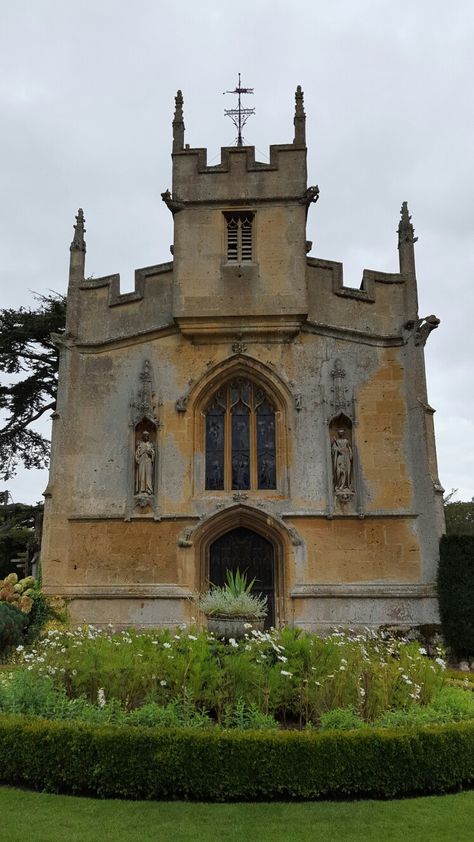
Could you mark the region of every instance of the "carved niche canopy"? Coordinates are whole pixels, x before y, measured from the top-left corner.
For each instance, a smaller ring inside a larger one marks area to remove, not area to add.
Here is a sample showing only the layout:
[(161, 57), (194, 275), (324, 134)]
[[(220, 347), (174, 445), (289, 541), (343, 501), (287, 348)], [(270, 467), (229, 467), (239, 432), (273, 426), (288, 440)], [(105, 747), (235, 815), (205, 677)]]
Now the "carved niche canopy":
[(158, 420), (156, 416), (156, 407), (155, 396), (153, 391), (151, 366), (149, 361), (145, 360), (139, 376), (139, 386), (136, 396), (131, 402), (132, 420), (135, 425), (146, 419), (158, 428)]
[(352, 408), (352, 397), (349, 389), (345, 383), (346, 372), (344, 370), (340, 359), (336, 359), (331, 374), (332, 380), (330, 404), (330, 416), (334, 417), (342, 413), (350, 416)]

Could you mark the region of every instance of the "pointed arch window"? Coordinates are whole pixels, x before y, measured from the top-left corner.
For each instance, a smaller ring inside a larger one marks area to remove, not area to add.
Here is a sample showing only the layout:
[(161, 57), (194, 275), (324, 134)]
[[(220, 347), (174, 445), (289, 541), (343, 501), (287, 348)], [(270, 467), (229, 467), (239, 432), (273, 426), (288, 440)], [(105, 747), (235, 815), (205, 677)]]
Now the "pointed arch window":
[(272, 400), (260, 386), (246, 379), (235, 379), (224, 386), (215, 393), (205, 409), (205, 441), (206, 461), (205, 490), (242, 490), (277, 489), (276, 432), (276, 411)]

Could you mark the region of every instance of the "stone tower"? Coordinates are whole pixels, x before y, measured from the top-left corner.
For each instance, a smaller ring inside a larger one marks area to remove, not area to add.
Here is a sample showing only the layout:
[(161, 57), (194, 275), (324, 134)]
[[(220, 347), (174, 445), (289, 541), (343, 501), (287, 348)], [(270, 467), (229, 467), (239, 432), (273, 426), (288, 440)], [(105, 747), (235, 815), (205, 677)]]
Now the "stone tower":
[(228, 568), (246, 569), (270, 604), (269, 623), (324, 629), (333, 625), (410, 626), (437, 621), (435, 583), (439, 537), (443, 530), (442, 490), (438, 480), (431, 406), (427, 402), (423, 345), (439, 319), (418, 317), (413, 225), (404, 202), (398, 230), (399, 272), (363, 271), (360, 288), (345, 287), (341, 263), (310, 256), (305, 220), (320, 191), (307, 183), (303, 92), (296, 90), (293, 142), (270, 147), (269, 164), (256, 161), (254, 146), (223, 147), (219, 165), (209, 167), (205, 149), (185, 145), (182, 92), (178, 91), (173, 122), (172, 188), (161, 195), (174, 220), (173, 261), (136, 270), (134, 293), (120, 294), (119, 275), (85, 280), (84, 215), (78, 211), (71, 251), (66, 334), (58, 339), (61, 350), (58, 404), (55, 416), (51, 469), (46, 498), (42, 562), (45, 591), (68, 598), (73, 619), (100, 624), (153, 626), (188, 621), (195, 611), (189, 597), (223, 579)]

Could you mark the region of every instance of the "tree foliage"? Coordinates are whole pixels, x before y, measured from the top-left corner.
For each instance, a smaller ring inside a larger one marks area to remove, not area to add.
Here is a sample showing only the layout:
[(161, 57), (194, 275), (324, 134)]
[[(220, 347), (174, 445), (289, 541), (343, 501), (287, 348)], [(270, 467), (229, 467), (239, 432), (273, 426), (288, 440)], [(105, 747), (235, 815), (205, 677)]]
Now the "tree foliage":
[(446, 534), (469, 535), (474, 535), (474, 502), (460, 502), (448, 502), (445, 506), (446, 530)]
[(31, 426), (47, 412), (55, 409), (57, 388), (58, 353), (50, 334), (63, 332), (65, 324), (66, 300), (62, 295), (52, 293), (46, 296), (36, 296), (38, 307), (0, 310), (0, 371), (7, 375), (13, 375), (12, 382), (0, 384), (0, 410), (3, 425), (0, 429), (0, 472), (5, 481), (15, 474), (20, 462), (27, 468), (41, 468), (47, 466), (49, 455), (49, 440)]
[(30, 573), (30, 564), (39, 550), (41, 538), (41, 527), (43, 504), (30, 505), (15, 503), (0, 507), (0, 578), (4, 577), (10, 572), (19, 572), (11, 564), (12, 559), (21, 556), (25, 556), (25, 573)]

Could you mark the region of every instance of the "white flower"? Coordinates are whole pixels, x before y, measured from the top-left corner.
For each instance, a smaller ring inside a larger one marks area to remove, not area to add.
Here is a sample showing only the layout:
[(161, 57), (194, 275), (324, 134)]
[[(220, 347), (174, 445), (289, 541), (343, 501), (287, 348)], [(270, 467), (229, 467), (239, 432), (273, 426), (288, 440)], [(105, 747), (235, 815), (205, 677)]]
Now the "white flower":
[(197, 640), (197, 637), (191, 634), (188, 634), (188, 639), (193, 640), (193, 641)]
[(436, 659), (435, 657), (435, 662), (443, 669), (445, 669), (446, 665), (446, 662), (441, 657), (437, 657)]
[(281, 669), (281, 674), (285, 676), (292, 677), (293, 675), (293, 673), (288, 671), (282, 670)]
[(20, 645), (16, 647), (16, 651), (19, 652), (25, 651), (24, 650), (24, 646), (22, 645)]
[(238, 644), (236, 640), (233, 638), (229, 638), (229, 644), (234, 648), (238, 648)]
[(422, 655), (426, 655), (427, 653), (426, 649), (424, 647), (420, 647), (419, 650), (419, 654)]
[(98, 691), (98, 705), (101, 709), (102, 708), (104, 707), (106, 703), (105, 692), (103, 688), (99, 688)]
[(277, 657), (281, 662), (286, 663), (288, 659), (287, 658), (287, 657), (280, 655), (277, 656)]
[(244, 623), (244, 629), (250, 629), (252, 628), (252, 624), (250, 623)]
[(364, 697), (366, 694), (366, 692), (364, 688), (359, 688), (359, 692), (361, 697)]
[(165, 680), (160, 680), (160, 685), (163, 687), (167, 686), (167, 681)]
[(163, 644), (164, 648), (169, 649), (171, 648), (171, 644), (168, 642), (166, 642)]
[(317, 681), (315, 681), (315, 685), (320, 686), (321, 686), (321, 682)]

